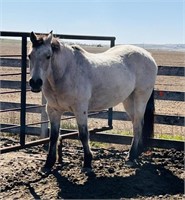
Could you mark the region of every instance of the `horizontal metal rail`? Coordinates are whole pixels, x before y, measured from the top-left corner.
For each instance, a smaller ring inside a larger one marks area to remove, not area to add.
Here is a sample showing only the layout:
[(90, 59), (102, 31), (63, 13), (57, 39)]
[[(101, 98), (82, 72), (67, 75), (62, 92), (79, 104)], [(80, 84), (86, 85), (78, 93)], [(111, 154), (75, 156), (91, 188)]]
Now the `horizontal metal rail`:
[[(21, 75), (21, 72), (17, 73), (12, 73), (4, 74), (0, 74), (0, 77), (10, 76), (14, 76)], [(25, 73), (29, 75), (29, 72)]]
[[(17, 91), (12, 91), (0, 92), (0, 95), (5, 94), (18, 93), (22, 92), (20, 91), (22, 90), (15, 90)], [(25, 90), (28, 92), (32, 90), (30, 89)]]
[[(14, 111), (20, 111), (21, 109), (21, 107), (17, 107), (19, 108), (14, 108), (10, 109), (0, 110), (0, 113)], [(45, 104), (41, 105), (33, 106), (26, 106), (27, 111), (28, 109), (39, 108), (44, 107), (47, 105)]]
[[(71, 39), (80, 40), (105, 40), (103, 41), (108, 40), (115, 40), (116, 38), (112, 36), (98, 36), (82, 35), (75, 35), (59, 34), (55, 34), (53, 35), (62, 39), (68, 39), (73, 40)], [(30, 37), (30, 33), (28, 32), (17, 32), (5, 31), (1, 31), (0, 36), (17, 37)], [(36, 34), (46, 35), (49, 33), (37, 33)]]
[[(2, 132), (12, 129), (18, 128), (22, 127), (19, 125), (10, 125), (12, 126), (1, 128), (0, 131)], [(26, 124), (26, 127), (40, 124), (48, 123), (50, 121), (48, 120), (44, 120), (46, 121), (42, 121), (33, 123)], [(98, 115), (99, 114), (106, 113), (109, 111), (107, 110), (102, 110), (104, 111), (90, 113), (89, 112), (88, 116)], [(75, 119), (75, 116), (71, 116), (69, 117), (65, 117), (61, 118), (61, 121), (73, 119)]]
[(185, 67), (168, 66), (167, 66), (158, 66), (158, 74), (156, 75), (169, 76), (181, 76), (185, 77), (184, 76)]
[(5, 127), (0, 129), (1, 132), (5, 132), (7, 130), (15, 129), (16, 128), (20, 128), (20, 125), (12, 125), (10, 126), (9, 124), (9, 127)]
[(9, 54), (11, 55), (7, 54), (9, 55), (0, 55), (0, 58), (13, 57), (21, 57), (21, 55), (13, 55)]

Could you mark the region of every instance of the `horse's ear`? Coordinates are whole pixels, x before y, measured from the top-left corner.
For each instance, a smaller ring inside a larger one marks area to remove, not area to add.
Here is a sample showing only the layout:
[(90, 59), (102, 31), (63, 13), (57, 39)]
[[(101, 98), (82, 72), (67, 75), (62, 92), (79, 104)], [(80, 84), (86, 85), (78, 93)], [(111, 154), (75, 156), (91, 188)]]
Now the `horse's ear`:
[(35, 33), (32, 31), (30, 35), (30, 39), (32, 43), (36, 43), (34, 42), (37, 41), (37, 37)]
[(53, 36), (53, 31), (51, 31), (47, 37), (45, 41), (45, 43), (51, 44)]

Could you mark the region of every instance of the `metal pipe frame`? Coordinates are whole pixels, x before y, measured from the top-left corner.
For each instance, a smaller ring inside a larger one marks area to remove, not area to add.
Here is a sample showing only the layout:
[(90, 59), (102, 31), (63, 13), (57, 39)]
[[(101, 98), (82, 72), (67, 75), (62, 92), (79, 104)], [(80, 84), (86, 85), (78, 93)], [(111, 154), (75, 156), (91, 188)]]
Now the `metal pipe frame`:
[[(49, 121), (30, 124), (26, 124), (26, 92), (31, 90), (27, 90), (26, 87), (27, 64), (27, 37), (30, 37), (30, 33), (26, 32), (18, 32), (0, 31), (0, 36), (15, 37), (20, 37), (22, 38), (21, 55), (21, 74), (19, 72), (19, 75), (21, 75), (21, 89), (20, 91), (15, 91), (3, 92), (0, 94), (4, 94), (21, 92), (21, 108), (12, 109), (12, 111), (16, 111), (20, 110), (20, 126), (18, 125), (2, 128), (1, 131), (10, 129), (15, 128), (20, 128), (20, 147), (12, 147), (13, 149), (11, 150), (15, 150), (17, 148), (22, 148), (27, 147), (31, 144), (25, 144), (26, 127), (30, 125), (33, 125), (42, 123), (46, 123)], [(103, 36), (93, 36), (77, 35), (73, 35), (55, 34), (56, 37), (63, 39), (67, 39), (88, 40), (99, 40), (110, 41), (110, 47), (114, 46), (115, 44), (115, 37)], [(112, 129), (112, 107), (108, 112), (108, 124)], [(75, 118), (73, 117), (69, 117), (62, 120), (68, 119)], [(7, 112), (11, 111), (10, 109), (6, 109)], [(44, 139), (43, 141), (48, 141), (48, 139)], [(39, 145), (39, 141), (35, 143)], [(7, 76), (5, 75), (0, 75), (3, 76)], [(38, 33), (36, 34), (40, 34), (42, 33)], [(6, 111), (2, 111), (0, 112), (4, 112)]]

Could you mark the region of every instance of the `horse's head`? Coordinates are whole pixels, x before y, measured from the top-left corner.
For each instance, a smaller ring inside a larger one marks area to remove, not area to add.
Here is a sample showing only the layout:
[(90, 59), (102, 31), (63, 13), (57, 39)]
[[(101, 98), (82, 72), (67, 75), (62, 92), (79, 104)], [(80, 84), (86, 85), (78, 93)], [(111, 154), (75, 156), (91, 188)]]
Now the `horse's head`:
[(53, 53), (52, 48), (52, 41), (53, 35), (51, 31), (47, 36), (37, 36), (35, 33), (31, 32), (30, 39), (32, 43), (32, 48), (30, 54), (28, 55), (30, 62), (30, 75), (31, 77), (29, 81), (30, 86), (32, 91), (35, 92), (40, 92), (42, 88), (42, 86), (46, 78), (48, 69), (50, 68), (51, 64), (51, 58)]

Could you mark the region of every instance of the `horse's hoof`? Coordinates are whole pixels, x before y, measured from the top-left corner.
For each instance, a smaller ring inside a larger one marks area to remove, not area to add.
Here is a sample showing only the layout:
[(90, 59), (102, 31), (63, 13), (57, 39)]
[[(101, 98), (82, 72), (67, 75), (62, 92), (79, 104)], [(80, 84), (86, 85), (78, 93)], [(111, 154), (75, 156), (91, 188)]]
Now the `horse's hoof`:
[(126, 160), (125, 163), (126, 166), (129, 167), (133, 168), (137, 166), (136, 162), (133, 160)]
[(41, 167), (38, 172), (39, 172), (39, 174), (43, 175), (41, 176), (46, 176), (50, 174), (51, 172), (51, 168), (43, 167)]

